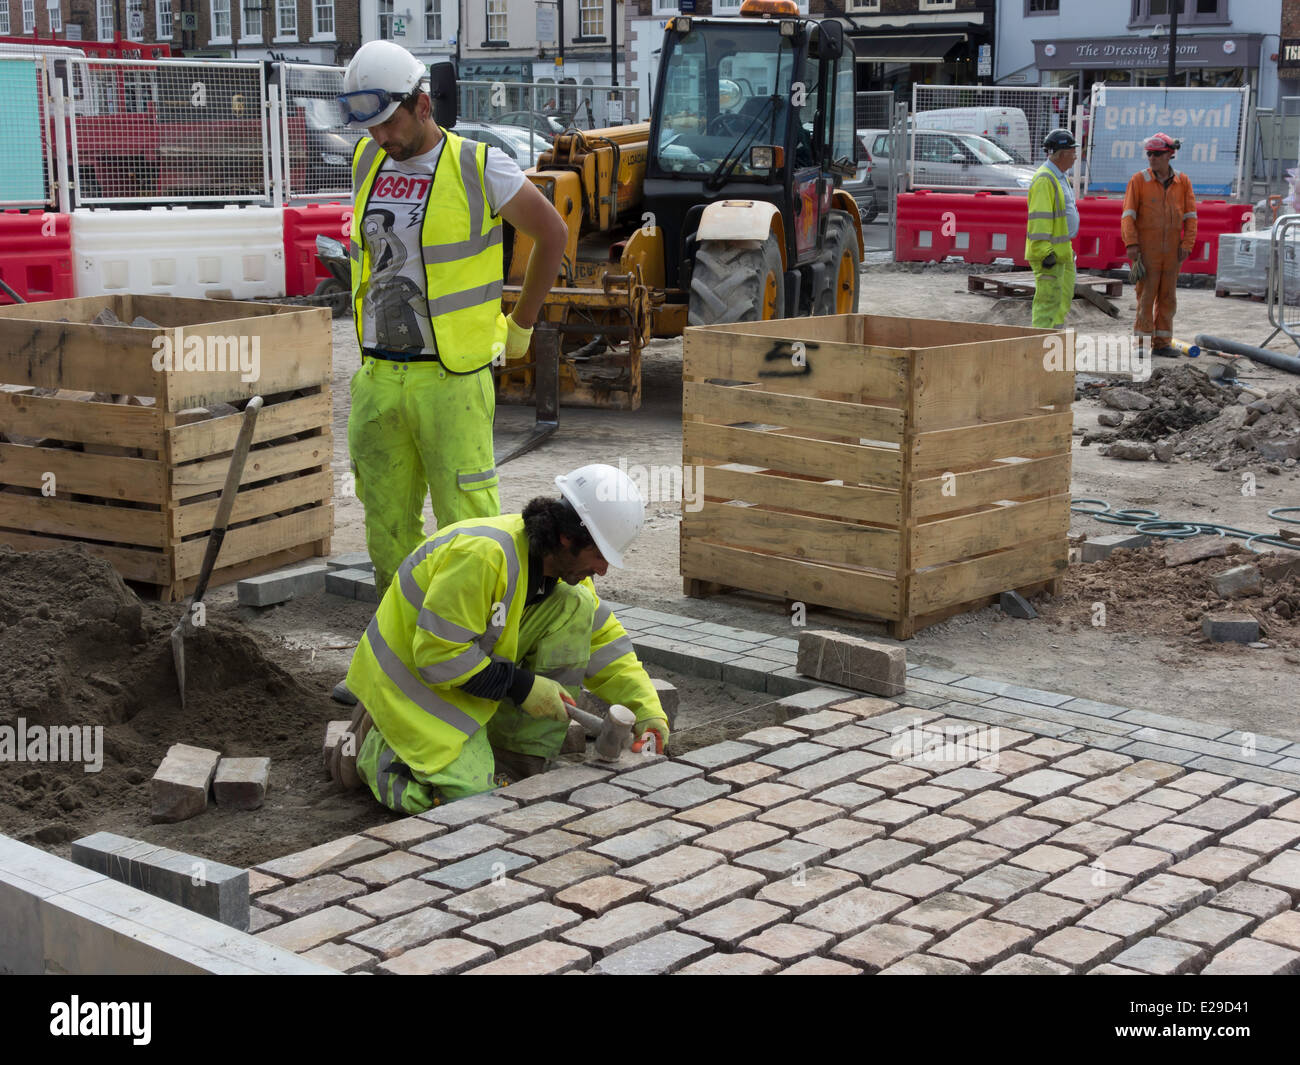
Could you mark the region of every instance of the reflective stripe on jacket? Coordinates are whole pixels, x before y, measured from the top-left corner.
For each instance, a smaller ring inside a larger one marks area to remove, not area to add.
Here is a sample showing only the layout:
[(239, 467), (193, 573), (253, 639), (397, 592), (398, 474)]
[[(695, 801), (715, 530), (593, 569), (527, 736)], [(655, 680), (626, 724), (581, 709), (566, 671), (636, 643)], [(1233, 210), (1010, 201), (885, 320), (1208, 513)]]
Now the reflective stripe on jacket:
[[(489, 208), (483, 177), (488, 146), (441, 130), (445, 140), (426, 201), (421, 240), (425, 269), (425, 294), (440, 361), (455, 373), (471, 373), (487, 365), (498, 351), (504, 352), (507, 329), (500, 302), (503, 285), (502, 222)], [(370, 257), (360, 230), (374, 180), (387, 156), (372, 137), (359, 140), (353, 155), (353, 210), (350, 245), (352, 294), (359, 345), (362, 341), (362, 303), (371, 273)]]
[[(424, 773), (435, 773), (454, 760), (466, 740), (492, 717), (499, 703), (473, 696), (458, 687), (494, 660), (519, 661), (519, 632), (529, 583), (529, 547), (521, 514), (470, 519), (441, 528), (405, 559), (358, 645), (347, 678), (347, 686), (365, 706), (385, 739), (406, 764)], [(582, 684), (604, 700), (629, 706), (638, 719), (665, 716), (652, 682), (635, 656), (630, 639), (609, 608), (597, 600), (589, 663)]]
[(1185, 173), (1176, 172), (1167, 188), (1149, 168), (1132, 176), (1126, 188), (1121, 219), (1121, 235), (1126, 246), (1138, 245), (1147, 256), (1175, 252), (1180, 248), (1190, 254), (1194, 248), (1198, 225), (1195, 196), (1191, 180)]
[(1045, 163), (1036, 172), (1030, 186), (1027, 203), (1027, 225), (1025, 257), (1031, 264), (1040, 262), (1055, 250), (1059, 259), (1063, 254), (1073, 255), (1069, 234), (1068, 217), (1065, 208), (1065, 194), (1053, 170)]

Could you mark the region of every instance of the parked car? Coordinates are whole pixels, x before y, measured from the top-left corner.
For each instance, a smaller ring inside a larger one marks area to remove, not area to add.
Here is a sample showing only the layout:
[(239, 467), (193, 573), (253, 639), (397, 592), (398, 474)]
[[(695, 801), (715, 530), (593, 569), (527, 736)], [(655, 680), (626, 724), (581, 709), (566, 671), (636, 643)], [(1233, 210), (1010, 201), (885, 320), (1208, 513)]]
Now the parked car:
[(458, 135), (486, 143), (503, 151), (521, 167), (525, 169), (535, 164), (542, 153), (550, 150), (551, 142), (544, 137), (519, 126), (458, 120), (453, 130)]
[(858, 132), (858, 170), (852, 178), (846, 180), (843, 187), (852, 195), (857, 203), (863, 225), (874, 221), (880, 212), (873, 177), (874, 163), (867, 145), (866, 135), (868, 131), (862, 129)]
[(529, 130), (549, 141), (553, 140), (555, 135), (563, 131), (564, 125), (558, 118), (551, 114), (534, 111), (510, 111), (494, 117), (494, 124), (510, 126)]
[[(951, 191), (960, 191), (964, 188), (993, 188), (1026, 193), (1035, 172), (1035, 167), (1016, 164), (1012, 157), (986, 138), (972, 134), (947, 131), (909, 130), (909, 138), (916, 137), (915, 167), (910, 184), (917, 187), (946, 186)], [(892, 176), (900, 167), (905, 175), (909, 159), (896, 160), (891, 157), (891, 132), (883, 129), (864, 130), (874, 166), (874, 177), (881, 187), (890, 187)], [(909, 187), (905, 180), (900, 187)]]
[(1033, 151), (1028, 122), (1023, 110), (1012, 107), (964, 107), (917, 112), (913, 117), (914, 128), (975, 134), (992, 141), (1013, 157), (1028, 158)]

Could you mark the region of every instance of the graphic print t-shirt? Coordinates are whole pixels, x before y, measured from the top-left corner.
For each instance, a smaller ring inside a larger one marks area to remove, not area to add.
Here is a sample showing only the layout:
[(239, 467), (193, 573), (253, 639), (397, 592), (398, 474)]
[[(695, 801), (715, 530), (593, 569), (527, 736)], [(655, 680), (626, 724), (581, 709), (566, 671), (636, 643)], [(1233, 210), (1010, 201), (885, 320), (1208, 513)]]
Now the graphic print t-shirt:
[[(446, 141), (444, 136), (431, 151), (402, 162), (386, 159), (374, 181), (360, 229), (370, 259), (371, 273), (362, 304), (362, 346), (411, 354), (433, 354), (437, 352), (425, 294), (425, 270), (421, 249), (421, 231), (435, 170)], [(484, 177), (487, 202), (493, 215), (519, 191), (526, 179), (514, 161), (495, 147), (488, 147)]]

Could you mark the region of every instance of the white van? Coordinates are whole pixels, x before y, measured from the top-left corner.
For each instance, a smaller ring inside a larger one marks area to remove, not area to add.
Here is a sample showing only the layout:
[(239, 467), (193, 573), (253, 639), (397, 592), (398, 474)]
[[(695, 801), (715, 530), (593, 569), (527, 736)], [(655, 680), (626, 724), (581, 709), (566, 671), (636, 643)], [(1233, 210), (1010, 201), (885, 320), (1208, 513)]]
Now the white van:
[(1030, 137), (1028, 121), (1022, 109), (1007, 107), (970, 107), (921, 111), (912, 116), (915, 128), (969, 133), (973, 133), (992, 141), (1014, 157), (1019, 156), (1017, 162), (1032, 163), (1036, 155)]

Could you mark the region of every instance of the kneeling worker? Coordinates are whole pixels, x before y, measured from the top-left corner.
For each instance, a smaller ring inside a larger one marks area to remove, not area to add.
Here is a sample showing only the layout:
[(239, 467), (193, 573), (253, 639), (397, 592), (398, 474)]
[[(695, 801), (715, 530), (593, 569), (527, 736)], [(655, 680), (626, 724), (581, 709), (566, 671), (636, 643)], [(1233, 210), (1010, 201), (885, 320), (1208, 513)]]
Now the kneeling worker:
[(520, 514), (462, 520), (438, 530), (404, 560), (354, 654), (346, 683), (360, 700), (351, 730), (357, 738), (356, 774), (385, 806), (411, 814), (539, 772), (560, 750), (569, 724), (565, 707), (583, 686), (607, 702), (625, 704), (635, 715), (638, 749), (653, 732), (658, 750), (665, 749), (669, 727), (652, 682), (635, 655), (630, 637), (596, 594), (590, 578), (617, 566), (644, 522), (645, 504), (634, 482), (615, 467), (593, 463), (556, 479), (562, 498), (535, 497)]

